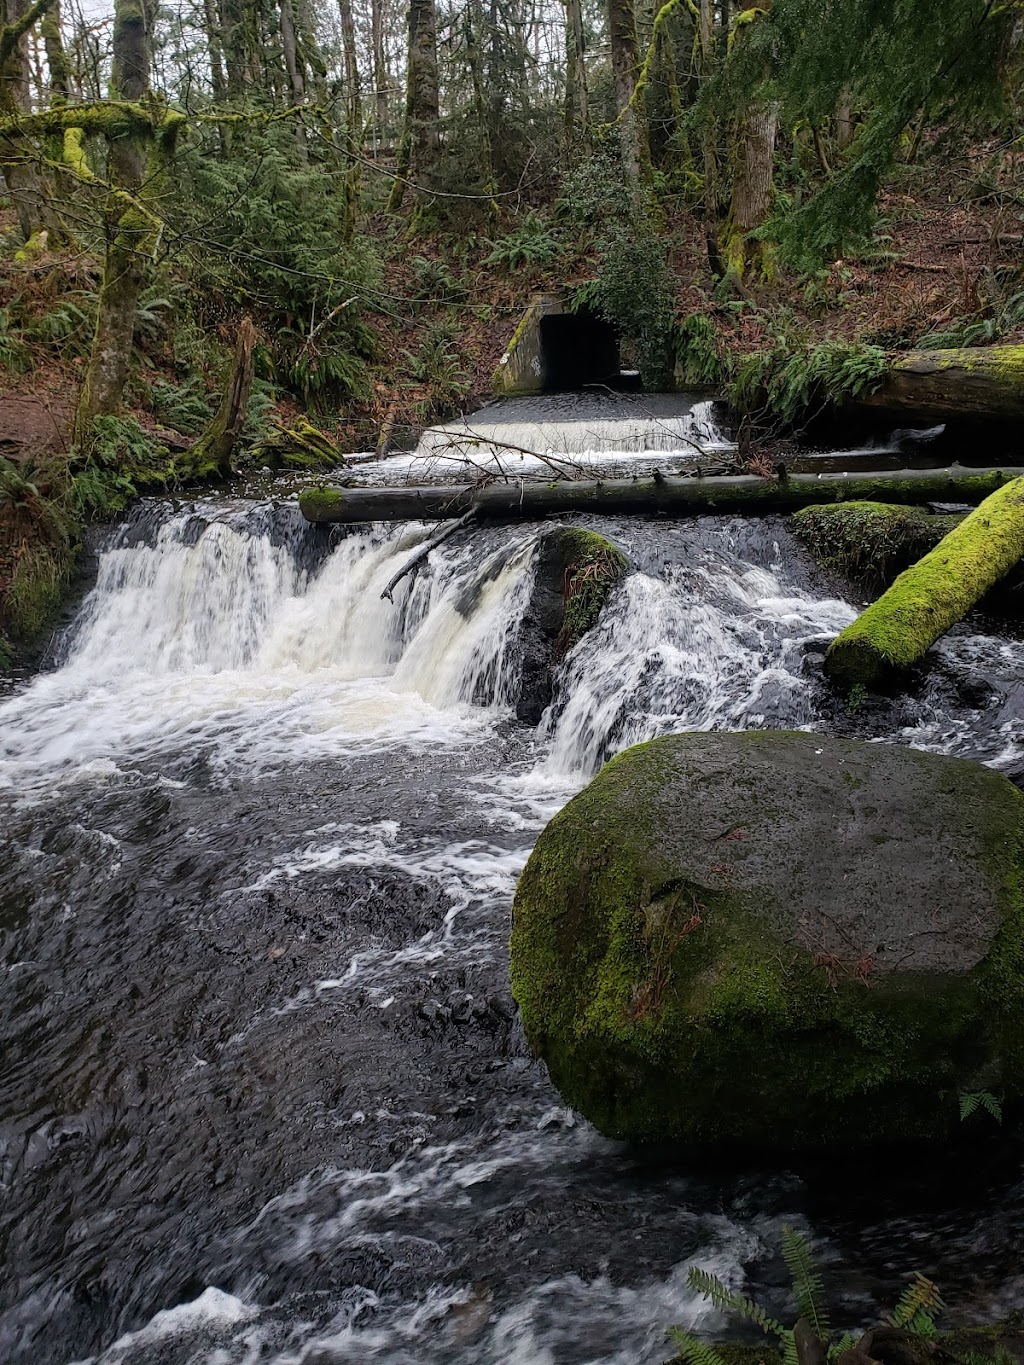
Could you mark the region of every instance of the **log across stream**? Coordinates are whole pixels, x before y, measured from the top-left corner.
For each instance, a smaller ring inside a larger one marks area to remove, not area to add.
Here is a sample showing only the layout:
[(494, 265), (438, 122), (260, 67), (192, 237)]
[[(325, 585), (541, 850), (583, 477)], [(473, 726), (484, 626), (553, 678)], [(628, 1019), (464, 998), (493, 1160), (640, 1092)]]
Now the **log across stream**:
[(594, 480), (557, 480), (547, 483), (508, 480), (476, 486), (466, 484), (393, 487), (322, 487), (305, 490), (299, 498), (303, 516), (313, 523), (348, 523), (459, 518), (474, 509), (480, 519), (528, 520), (575, 513), (684, 515), (787, 512), (820, 502), (878, 499), (893, 503), (952, 502), (977, 503), (1024, 470), (1016, 467), (970, 469), (952, 467), (938, 470), (905, 469), (863, 473), (802, 473), (774, 479), (753, 476), (679, 477), (662, 475), (646, 478)]

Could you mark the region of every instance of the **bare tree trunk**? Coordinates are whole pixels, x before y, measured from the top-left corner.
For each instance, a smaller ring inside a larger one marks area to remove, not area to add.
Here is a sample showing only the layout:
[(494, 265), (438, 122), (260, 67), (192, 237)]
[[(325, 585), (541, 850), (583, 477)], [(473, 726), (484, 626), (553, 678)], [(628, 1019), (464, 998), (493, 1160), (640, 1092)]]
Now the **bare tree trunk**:
[(303, 104), (305, 93), (304, 77), (298, 58), (294, 18), (291, 0), (279, 0), (280, 28), (284, 58), (293, 97), (296, 104)]
[[(137, 205), (126, 208), (117, 194), (110, 194), (107, 210), (107, 247), (98, 304), (96, 325), (88, 366), (75, 417), (75, 441), (85, 448), (91, 443), (93, 418), (118, 412), (129, 369), (137, 304), (146, 280), (148, 260), (143, 248), (152, 232), (152, 223)], [(141, 0), (116, 0), (113, 37), (112, 94), (122, 100), (139, 101), (149, 88), (150, 52), (149, 17)], [(137, 197), (145, 175), (145, 150), (137, 137), (114, 138), (109, 146), (108, 173), (112, 186)]]
[(223, 102), (227, 93), (227, 83), (225, 78), (220, 29), (214, 0), (204, 0), (204, 10), (207, 44), (210, 66), (211, 86), (214, 99), (217, 103)]
[(834, 119), (834, 136), (836, 149), (843, 152), (853, 140), (854, 132), (854, 126), (850, 99), (848, 91), (844, 91), (841, 96), (836, 108)]
[(388, 125), (389, 105), (389, 78), (385, 57), (383, 23), (383, 0), (371, 0), (371, 39), (373, 63), (373, 75), (375, 91), (377, 137), (379, 143), (383, 143)]
[(576, 143), (578, 126), (580, 140), (585, 148), (589, 147), (590, 137), (589, 100), (585, 62), (585, 39), (583, 27), (581, 0), (566, 0), (566, 137), (570, 149)]
[(388, 212), (397, 212), (401, 205), (405, 180), (411, 173), (423, 189), (428, 191), (439, 156), (440, 143), (439, 86), (436, 30), (436, 12), (434, 0), (409, 0), (409, 41), (405, 119), (398, 159), (398, 173), (387, 206)]
[(621, 152), (624, 166), (631, 180), (637, 185), (649, 169), (650, 157), (645, 114), (642, 97), (635, 94), (639, 70), (638, 48), (633, 0), (607, 0), (613, 77), (615, 91)]
[(357, 57), (355, 30), (351, 0), (339, 0), (342, 30), (346, 87), (346, 139), (349, 158), (349, 168), (345, 186), (345, 234), (348, 239), (355, 230), (359, 202), (362, 143), (362, 99)]
[(484, 88), (484, 79), (481, 48), (481, 40), (483, 29), (483, 12), (480, 0), (468, 0), (465, 16), (465, 35), (467, 63), (469, 67), (472, 85), (474, 114), (483, 134), (484, 181), (489, 190), (493, 189), (495, 181), (495, 166), (492, 140)]

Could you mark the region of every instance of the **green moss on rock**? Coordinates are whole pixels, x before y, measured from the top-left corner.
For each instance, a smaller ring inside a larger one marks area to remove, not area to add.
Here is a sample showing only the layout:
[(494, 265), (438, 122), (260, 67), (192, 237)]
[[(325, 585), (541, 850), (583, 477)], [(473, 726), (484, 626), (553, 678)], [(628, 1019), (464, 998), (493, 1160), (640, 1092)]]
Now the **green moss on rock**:
[(826, 670), (841, 686), (876, 686), (917, 663), (936, 639), (958, 621), (1024, 556), (1024, 478), (1017, 478), (990, 495), (942, 539), (936, 547), (899, 576), (889, 589), (833, 641), (826, 656)]
[(977, 1087), (1000, 1091), (1011, 1114), (1024, 1088), (1024, 923), (1020, 868), (1024, 799), (1005, 778), (979, 765), (909, 750), (786, 732), (678, 735), (637, 746), (613, 760), (545, 829), (521, 878), (515, 902), (511, 950), (512, 985), (530, 1045), (545, 1062), (563, 1097), (609, 1136), (643, 1142), (750, 1145), (786, 1149), (948, 1137), (959, 1125), (958, 1094)]
[(597, 533), (576, 528), (559, 528), (560, 553), (565, 565), (563, 572), (564, 592), (564, 614), (561, 628), (555, 647), (555, 657), (564, 656), (596, 623), (610, 591), (628, 573), (630, 566), (626, 556), (606, 538)]
[(962, 520), (962, 515), (934, 515), (917, 507), (864, 501), (854, 501), (849, 503), (816, 505), (802, 509), (793, 515), (791, 524), (795, 533), (822, 566), (852, 580), (868, 593), (874, 594), (887, 587), (897, 575), (931, 549)]
[(300, 510), (307, 521), (314, 522), (327, 519), (323, 514), (328, 513), (342, 502), (344, 495), (342, 490), (338, 488), (322, 487), (304, 490), (300, 495)]

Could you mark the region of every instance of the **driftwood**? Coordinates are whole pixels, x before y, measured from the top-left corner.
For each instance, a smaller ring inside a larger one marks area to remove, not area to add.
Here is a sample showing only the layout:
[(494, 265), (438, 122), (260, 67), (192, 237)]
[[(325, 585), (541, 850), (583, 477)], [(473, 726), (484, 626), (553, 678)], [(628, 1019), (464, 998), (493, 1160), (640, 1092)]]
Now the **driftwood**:
[(254, 361), (253, 352), (258, 335), (250, 318), (244, 317), (239, 328), (233, 364), (218, 412), (210, 424), (191, 449), (188, 461), (192, 472), (197, 476), (215, 472), (224, 475), (231, 473), (230, 457), (245, 425), (247, 406), (253, 378)]
[(499, 482), (477, 487), (467, 485), (390, 488), (311, 488), (300, 495), (301, 514), (310, 522), (323, 523), (456, 519), (472, 510), (480, 519), (529, 520), (570, 513), (691, 515), (710, 514), (789, 512), (813, 504), (861, 499), (911, 504), (935, 501), (977, 504), (1024, 469), (966, 469), (958, 466), (936, 470), (899, 470), (851, 475), (842, 473), (795, 474), (779, 479), (739, 476), (697, 478), (656, 476), (650, 478), (538, 483)]
[(1024, 346), (994, 346), (930, 351), (914, 351), (895, 357), (881, 385), (872, 393), (860, 395), (850, 406), (881, 408), (926, 419), (944, 420), (956, 417), (1018, 419), (1024, 417)]
[(456, 521), (447, 523), (424, 542), (397, 573), (391, 578), (381, 594), (381, 598), (393, 602), (393, 590), (401, 580), (415, 570), (429, 555), (432, 550), (475, 520), (477, 516), (476, 509), (471, 509)]

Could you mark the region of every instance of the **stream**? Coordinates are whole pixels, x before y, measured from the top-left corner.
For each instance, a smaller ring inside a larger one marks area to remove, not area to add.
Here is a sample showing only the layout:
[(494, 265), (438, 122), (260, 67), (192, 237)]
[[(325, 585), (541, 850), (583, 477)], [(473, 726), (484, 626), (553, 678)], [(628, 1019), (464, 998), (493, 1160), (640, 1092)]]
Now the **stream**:
[(542, 826), (609, 756), (642, 739), (680, 729), (805, 727), (972, 756), (1015, 772), (1024, 754), (1024, 643), (980, 618), (953, 631), (912, 693), (850, 712), (821, 681), (821, 651), (855, 612), (776, 519), (585, 520), (624, 547), (634, 567), (561, 671), (555, 703), (535, 730), (513, 719), (518, 632), (532, 581), (537, 526), (486, 528), (444, 544), (388, 604), (379, 593), (424, 532), (411, 526), (339, 533), (303, 523), (294, 497), (265, 496), (143, 501), (104, 538), (95, 584), (56, 645), (52, 666), (0, 701), (0, 924), (5, 985), (0, 1001), (0, 1360), (38, 1365), (340, 1365), (657, 1365), (671, 1356), (666, 1327), (733, 1330), (685, 1284), (691, 1263), (711, 1269), (782, 1315), (789, 1311), (778, 1237), (788, 1222), (812, 1238), (844, 1322), (870, 1321), (916, 1269), (938, 1280), (955, 1321), (980, 1321), (1024, 1304), (1021, 1258), (1024, 1182), (1016, 1153), (987, 1166), (695, 1170), (606, 1140), (566, 1108), (525, 1048), (508, 987), (507, 942), (514, 883)]

